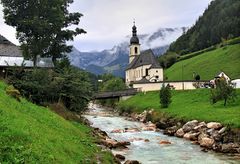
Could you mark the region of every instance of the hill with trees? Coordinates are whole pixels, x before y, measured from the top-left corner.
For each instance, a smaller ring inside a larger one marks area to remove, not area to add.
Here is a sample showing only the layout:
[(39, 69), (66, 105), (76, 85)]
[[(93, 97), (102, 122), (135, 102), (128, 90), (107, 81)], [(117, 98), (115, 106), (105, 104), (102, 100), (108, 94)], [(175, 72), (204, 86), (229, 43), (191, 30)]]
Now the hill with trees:
[(219, 43), (225, 40), (234, 38), (240, 36), (240, 0), (213, 0), (210, 4), (202, 16), (197, 20), (196, 24), (192, 27), (184, 34), (180, 37), (175, 42), (171, 44), (169, 51), (175, 52), (181, 55), (187, 54), (191, 52), (197, 51), (211, 46)]

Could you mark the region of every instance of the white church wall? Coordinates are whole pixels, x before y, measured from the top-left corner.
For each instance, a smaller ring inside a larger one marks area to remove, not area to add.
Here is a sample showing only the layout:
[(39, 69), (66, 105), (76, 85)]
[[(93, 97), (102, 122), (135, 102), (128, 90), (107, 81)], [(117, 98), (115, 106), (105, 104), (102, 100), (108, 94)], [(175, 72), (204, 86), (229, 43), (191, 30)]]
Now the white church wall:
[[(160, 90), (163, 84), (163, 82), (159, 82), (157, 83), (153, 83), (137, 84), (133, 84), (133, 88), (135, 88), (141, 90), (143, 92), (153, 91), (157, 91)], [(170, 86), (176, 90), (193, 90), (197, 88), (194, 87), (194, 83), (196, 82), (165, 82), (165, 85), (169, 84)]]

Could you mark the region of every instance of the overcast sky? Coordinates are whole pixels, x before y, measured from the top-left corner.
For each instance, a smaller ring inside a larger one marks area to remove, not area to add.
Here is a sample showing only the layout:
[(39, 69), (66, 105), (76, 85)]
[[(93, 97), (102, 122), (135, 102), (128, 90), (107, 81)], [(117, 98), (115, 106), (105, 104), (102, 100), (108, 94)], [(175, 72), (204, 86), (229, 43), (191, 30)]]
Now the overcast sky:
[[(84, 28), (87, 32), (87, 34), (78, 36), (72, 44), (81, 51), (88, 51), (109, 49), (124, 40), (126, 36), (131, 34), (131, 28), (133, 24), (133, 20), (135, 19), (139, 34), (151, 33), (160, 28), (167, 27), (189, 27), (194, 24), (199, 16), (203, 14), (204, 11), (207, 7), (211, 0), (76, 0), (69, 9), (73, 12), (79, 12), (83, 14), (79, 27)], [(15, 29), (4, 24), (3, 13), (0, 11), (0, 34), (4, 36), (15, 44), (19, 44), (15, 38)], [(0, 10), (2, 11), (2, 6), (0, 6)]]

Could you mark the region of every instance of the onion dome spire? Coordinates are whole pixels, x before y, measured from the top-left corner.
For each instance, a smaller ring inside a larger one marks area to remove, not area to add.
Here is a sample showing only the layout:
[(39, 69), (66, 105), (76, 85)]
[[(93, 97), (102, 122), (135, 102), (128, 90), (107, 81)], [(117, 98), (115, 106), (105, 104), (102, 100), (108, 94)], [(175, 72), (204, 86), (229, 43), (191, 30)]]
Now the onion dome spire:
[(132, 36), (130, 40), (130, 44), (139, 44), (139, 38), (137, 36), (137, 28), (135, 24), (135, 19), (133, 23), (134, 23), (134, 24), (132, 28)]

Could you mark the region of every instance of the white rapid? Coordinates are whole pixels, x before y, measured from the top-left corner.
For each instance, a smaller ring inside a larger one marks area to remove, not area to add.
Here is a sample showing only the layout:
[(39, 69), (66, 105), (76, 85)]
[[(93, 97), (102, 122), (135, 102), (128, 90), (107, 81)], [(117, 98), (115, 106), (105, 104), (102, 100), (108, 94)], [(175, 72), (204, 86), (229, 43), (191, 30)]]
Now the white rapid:
[[(145, 131), (136, 132), (118, 133), (111, 133), (111, 131), (117, 129), (134, 128), (141, 129), (143, 123), (128, 121), (123, 117), (120, 117), (108, 112), (102, 108), (95, 105), (93, 105), (90, 110), (85, 116), (92, 124), (92, 126), (100, 129), (106, 132), (110, 137), (119, 141), (131, 141), (131, 145), (127, 149), (121, 150), (113, 150), (113, 154), (121, 154), (125, 156), (127, 160), (137, 160), (144, 164), (234, 164), (240, 163), (239, 157), (233, 156), (229, 156), (222, 154), (211, 152), (203, 152), (200, 146), (192, 144), (191, 142), (186, 140), (174, 137), (170, 137), (162, 134), (161, 132)], [(173, 144), (166, 145), (162, 145), (158, 143), (161, 141), (169, 141)], [(144, 140), (134, 141), (133, 140), (138, 138), (147, 139), (150, 141), (146, 143)]]

